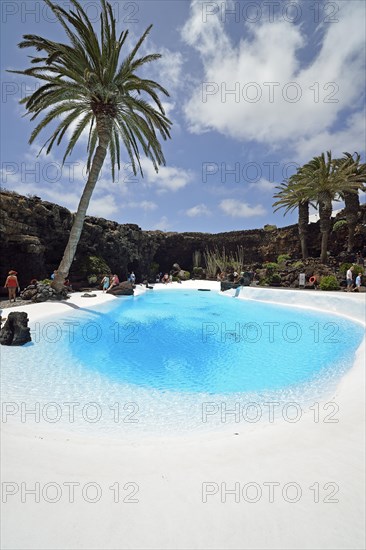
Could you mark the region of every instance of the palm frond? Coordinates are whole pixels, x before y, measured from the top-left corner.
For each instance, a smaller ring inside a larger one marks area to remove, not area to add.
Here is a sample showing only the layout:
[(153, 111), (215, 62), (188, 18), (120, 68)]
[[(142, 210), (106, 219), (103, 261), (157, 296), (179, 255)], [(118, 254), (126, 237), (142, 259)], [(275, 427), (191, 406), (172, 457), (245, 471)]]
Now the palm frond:
[(31, 47), (42, 54), (31, 57), (31, 67), (13, 72), (34, 78), (44, 83), (34, 92), (21, 100), (32, 120), (41, 117), (30, 137), (31, 143), (52, 124), (60, 118), (43, 145), (48, 154), (55, 145), (59, 146), (63, 141), (69, 128), (76, 122), (76, 127), (66, 145), (63, 160), (72, 153), (82, 134), (90, 124), (87, 148), (88, 157), (87, 166), (89, 171), (98, 143), (108, 148), (111, 159), (112, 178), (115, 178), (115, 166), (120, 170), (121, 146), (123, 144), (129, 157), (135, 174), (138, 169), (143, 176), (140, 158), (143, 154), (152, 161), (155, 170), (166, 163), (159, 139), (166, 140), (170, 138), (171, 122), (165, 114), (161, 99), (161, 95), (170, 96), (164, 85), (149, 79), (143, 79), (138, 73), (145, 65), (158, 61), (161, 54), (151, 53), (137, 58), (138, 51), (152, 29), (151, 24), (121, 61), (121, 53), (127, 42), (128, 30), (122, 30), (117, 36), (117, 27), (111, 4), (105, 0), (101, 0), (101, 13), (97, 33), (79, 0), (69, 0), (72, 7), (68, 10), (52, 0), (44, 0), (65, 31), (69, 43), (58, 42), (33, 34), (26, 34), (18, 45), (22, 49)]

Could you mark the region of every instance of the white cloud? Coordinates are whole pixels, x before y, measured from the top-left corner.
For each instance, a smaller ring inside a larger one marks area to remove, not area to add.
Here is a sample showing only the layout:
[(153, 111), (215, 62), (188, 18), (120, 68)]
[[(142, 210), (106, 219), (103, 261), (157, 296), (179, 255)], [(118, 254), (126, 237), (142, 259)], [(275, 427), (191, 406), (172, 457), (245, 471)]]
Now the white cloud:
[(175, 90), (182, 85), (182, 70), (184, 61), (181, 52), (175, 52), (168, 49), (159, 47), (158, 49), (162, 56), (156, 63), (154, 66), (154, 70), (158, 72), (159, 78), (158, 82), (167, 89), (169, 93), (173, 90)]
[(76, 192), (72, 190), (71, 185), (68, 189), (62, 186), (46, 187), (41, 188), (37, 185), (21, 182), (17, 182), (11, 186), (11, 189), (23, 195), (34, 195), (39, 196), (42, 200), (54, 203), (62, 206), (68, 209), (72, 212), (76, 212), (80, 199), (80, 195)]
[(148, 201), (144, 200), (139, 202), (133, 201), (127, 202), (125, 205), (121, 203), (120, 207), (125, 207), (133, 209), (138, 209), (146, 211), (144, 212), (156, 210), (157, 206), (157, 204), (151, 201)]
[(219, 206), (223, 212), (229, 216), (239, 218), (246, 218), (260, 216), (264, 215), (266, 212), (265, 208), (261, 205), (252, 206), (247, 203), (238, 201), (234, 199), (225, 199), (220, 202)]
[(150, 160), (146, 159), (142, 159), (141, 163), (146, 180), (147, 185), (154, 185), (158, 191), (176, 191), (185, 187), (193, 181), (193, 171), (181, 168), (169, 166), (161, 166), (157, 174)]
[[(165, 114), (171, 121), (172, 119), (172, 115), (175, 107), (175, 103), (173, 102), (162, 101), (162, 106), (165, 112)], [(175, 121), (174, 123), (174, 127), (175, 127), (177, 123)]]
[(115, 197), (111, 195), (104, 195), (100, 198), (92, 197), (87, 213), (87, 214), (91, 216), (102, 217), (108, 219), (113, 219), (113, 216), (118, 213), (119, 205), (116, 204)]
[(14, 185), (19, 184), (21, 179), (19, 175), (19, 164), (12, 162), (2, 162), (3, 167), (0, 171), (1, 179), (1, 186), (7, 189), (11, 189), (16, 190)]
[(264, 178), (260, 178), (257, 182), (252, 182), (249, 186), (250, 189), (255, 189), (262, 192), (266, 193), (271, 192), (269, 193), (273, 193), (274, 189), (277, 184), (268, 180)]
[(204, 204), (199, 204), (187, 210), (186, 209), (186, 213), (189, 217), (210, 216), (211, 212), (208, 207)]
[[(202, 133), (213, 130), (238, 140), (254, 140), (265, 143), (274, 148), (287, 143), (296, 148), (301, 140), (313, 139), (317, 134), (330, 132), (344, 108), (361, 108), (364, 83), (364, 34), (363, 27), (365, 5), (361, 2), (343, 2), (339, 4), (338, 23), (329, 24), (326, 28), (315, 57), (303, 68), (298, 53), (307, 43), (302, 26), (279, 20), (272, 22), (242, 23), (246, 33), (236, 45), (231, 41), (220, 17), (208, 17), (206, 22), (202, 16), (202, 5), (200, 1), (194, 0), (191, 5), (191, 14), (182, 31), (182, 38), (199, 53), (203, 66), (201, 82), (197, 82), (184, 106), (184, 113), (191, 132)], [(353, 135), (362, 143), (363, 133), (358, 126), (358, 131), (353, 130)], [(273, 91), (273, 101), (268, 100), (271, 86)], [(237, 90), (237, 95), (226, 93), (230, 90)], [(347, 138), (351, 132), (350, 128), (342, 137)], [(299, 99), (296, 103), (291, 101), (297, 94)]]
[[(153, 52), (161, 53), (162, 57), (155, 62), (149, 64), (142, 69), (142, 76), (156, 81), (168, 91), (169, 96), (159, 92), (158, 93), (160, 100), (166, 115), (173, 122), (172, 132), (178, 132), (181, 130), (180, 125), (174, 115), (176, 108), (176, 102), (172, 100), (177, 96), (178, 91), (186, 86), (187, 82), (187, 74), (183, 75), (184, 58), (181, 52), (171, 50), (156, 43), (151, 38), (142, 44), (140, 51), (141, 55), (147, 55)], [(156, 109), (156, 104), (151, 98), (147, 101)], [(154, 37), (154, 33), (150, 36)], [(177, 106), (180, 108), (180, 104)]]
[(52, 173), (52, 181), (47, 179), (45, 175), (48, 172), (51, 178), (51, 165), (46, 165), (46, 169), (43, 163), (37, 161), (32, 163), (16, 163), (6, 164), (4, 169), (1, 170), (1, 183), (4, 188), (13, 190), (22, 195), (33, 195), (40, 196), (43, 200), (62, 205), (72, 211), (76, 211), (80, 198), (82, 188), (71, 184), (70, 181), (62, 177), (62, 173), (57, 170)]
[(318, 155), (326, 150), (332, 150), (332, 157), (341, 157), (345, 151), (352, 153), (355, 151), (361, 153), (360, 148), (364, 142), (364, 138), (360, 140), (360, 136), (365, 135), (365, 123), (363, 114), (355, 113), (349, 117), (346, 126), (342, 129), (338, 131), (331, 131), (327, 129), (319, 132), (315, 132), (312, 136), (300, 138), (296, 144), (297, 159), (300, 164), (307, 162), (313, 157)]
[(167, 217), (165, 216), (164, 216), (155, 224), (154, 229), (164, 231), (168, 231), (171, 227)]
[(72, 185), (68, 188), (61, 185), (56, 187), (44, 188), (42, 190), (42, 198), (49, 201), (63, 206), (67, 208), (72, 212), (74, 212), (77, 210), (80, 199), (80, 194), (72, 189)]

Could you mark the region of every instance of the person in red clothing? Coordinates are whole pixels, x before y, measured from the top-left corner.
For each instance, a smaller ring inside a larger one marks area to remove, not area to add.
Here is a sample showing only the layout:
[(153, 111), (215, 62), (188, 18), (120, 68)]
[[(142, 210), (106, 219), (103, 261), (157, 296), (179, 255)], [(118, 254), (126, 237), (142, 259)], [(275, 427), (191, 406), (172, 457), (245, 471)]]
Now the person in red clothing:
[(114, 274), (112, 278), (111, 283), (108, 289), (108, 291), (112, 289), (115, 286), (119, 285), (119, 279), (117, 274)]
[(14, 303), (16, 300), (16, 289), (20, 290), (19, 282), (18, 281), (17, 276), (17, 272), (13, 270), (12, 269), (9, 273), (4, 285), (5, 288), (8, 288), (9, 298), (10, 303), (13, 299)]

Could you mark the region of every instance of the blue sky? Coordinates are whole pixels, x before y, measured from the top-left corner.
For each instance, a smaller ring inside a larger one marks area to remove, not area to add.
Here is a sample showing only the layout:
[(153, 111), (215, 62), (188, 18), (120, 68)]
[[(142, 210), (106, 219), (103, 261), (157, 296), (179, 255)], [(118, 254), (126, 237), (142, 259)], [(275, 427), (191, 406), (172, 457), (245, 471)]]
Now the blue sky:
[[(272, 213), (274, 187), (294, 172), (296, 167), (330, 148), (334, 156), (342, 156), (343, 151), (360, 152), (364, 160), (365, 132), (365, 2), (352, 0), (332, 2), (296, 1), (251, 1), (151, 0), (126, 2), (111, 0), (120, 30), (127, 28), (131, 31), (126, 44), (126, 53), (151, 22), (154, 26), (142, 52), (161, 52), (162, 59), (149, 67), (149, 75), (169, 89), (170, 97), (164, 100), (166, 111), (173, 122), (172, 139), (163, 145), (167, 164), (156, 174), (151, 164), (143, 160), (144, 178), (132, 176), (127, 155), (122, 151), (123, 167), (116, 182), (112, 182), (107, 161), (87, 213), (124, 223), (135, 223), (144, 229), (215, 232), (259, 228), (268, 223), (282, 226), (297, 222), (296, 213), (284, 217), (281, 211)], [(3, 187), (25, 194), (35, 195), (75, 211), (85, 181), (86, 139), (82, 139), (62, 169), (63, 146), (54, 149), (50, 155), (37, 155), (48, 134), (43, 133), (37, 143), (30, 146), (27, 141), (34, 126), (17, 102), (37, 85), (33, 79), (7, 73), (6, 69), (26, 69), (31, 51), (18, 49), (17, 45), (23, 34), (36, 34), (55, 40), (66, 41), (64, 33), (42, 1), (2, 1), (1, 5), (1, 61), (2, 77), (1, 182)], [(92, 21), (98, 21), (99, 0), (82, 1)], [(58, 1), (66, 8), (71, 5), (66, 1)]]

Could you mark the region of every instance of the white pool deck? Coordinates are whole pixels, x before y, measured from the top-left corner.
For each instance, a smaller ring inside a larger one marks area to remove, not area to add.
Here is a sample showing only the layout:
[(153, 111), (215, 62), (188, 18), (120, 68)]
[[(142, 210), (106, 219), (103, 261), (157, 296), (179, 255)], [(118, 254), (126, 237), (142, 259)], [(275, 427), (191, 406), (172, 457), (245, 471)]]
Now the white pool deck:
[[(315, 411), (307, 411), (297, 423), (284, 420), (250, 425), (244, 421), (235, 424), (228, 432), (172, 438), (137, 437), (131, 441), (106, 440), (53, 431), (51, 423), (43, 434), (33, 430), (31, 424), (2, 423), (2, 472), (3, 493), (1, 535), (3, 549), (224, 549), (364, 549), (365, 542), (365, 338), (357, 351), (353, 368), (343, 377), (331, 399), (319, 403), (319, 421), (315, 421)], [(260, 300), (325, 311), (345, 316), (366, 326), (366, 294), (255, 288), (243, 288), (239, 299)], [(44, 303), (3, 311), (3, 315), (16, 310), (27, 311), (31, 322), (54, 313), (70, 313), (70, 305), (59, 303)], [(73, 294), (68, 304), (88, 308), (116, 298), (97, 292), (97, 298), (81, 298), (81, 294)], [(182, 284), (156, 285), (153, 292), (178, 288), (218, 288), (218, 283), (191, 281)], [(24, 491), (35, 487), (37, 481), (40, 485), (40, 502), (35, 502), (35, 496)], [(334, 408), (333, 402), (339, 409), (334, 418), (339, 422), (329, 422)], [(69, 498), (74, 481), (74, 502)], [(4, 504), (4, 489), (11, 493)], [(139, 502), (126, 502), (128, 495)], [(121, 494), (116, 497), (117, 484)], [(138, 293), (146, 291), (140, 286)]]

